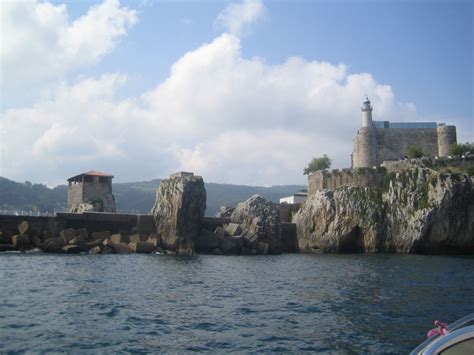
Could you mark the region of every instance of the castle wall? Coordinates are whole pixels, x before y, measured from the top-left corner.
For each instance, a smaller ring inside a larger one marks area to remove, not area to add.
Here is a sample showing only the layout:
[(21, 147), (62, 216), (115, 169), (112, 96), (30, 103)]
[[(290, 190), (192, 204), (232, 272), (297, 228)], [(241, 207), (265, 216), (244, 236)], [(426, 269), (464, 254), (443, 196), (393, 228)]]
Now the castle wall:
[(382, 186), (386, 170), (383, 168), (371, 169), (373, 168), (360, 168), (355, 170), (350, 169), (327, 171), (318, 171), (313, 173), (308, 176), (308, 195), (314, 194), (317, 191), (328, 189), (332, 190), (340, 187), (347, 186), (370, 187)]
[(93, 182), (83, 182), (69, 185), (68, 194), (68, 211), (75, 212), (83, 212), (83, 204), (91, 202), (97, 202), (103, 207), (100, 209), (95, 209), (96, 211), (107, 212), (116, 212), (115, 200), (112, 194), (112, 189), (111, 182), (104, 183), (100, 183), (97, 180)]
[(456, 128), (455, 126), (439, 125), (437, 129), (438, 139), (438, 155), (441, 157), (449, 156), (451, 153), (451, 146), (457, 143)]
[(115, 203), (112, 193), (112, 188), (110, 183), (87, 182), (83, 182), (83, 196), (82, 196), (84, 203), (90, 200), (93, 201), (98, 200), (102, 200), (103, 206), (103, 212), (116, 212)]
[[(352, 164), (353, 168), (379, 166), (383, 161), (403, 159), (407, 155), (407, 148), (411, 145), (420, 145), (425, 156), (430, 157), (438, 156), (438, 147), (439, 137), (437, 128), (373, 128), (363, 127), (359, 129), (357, 134), (353, 141), (353, 149)], [(446, 141), (445, 145), (451, 145), (447, 142), (453, 141), (452, 132), (450, 131), (444, 135)]]
[(438, 136), (436, 128), (412, 128), (408, 129), (404, 128), (390, 128), (386, 129), (376, 129), (377, 142), (376, 143), (376, 165), (380, 165), (383, 161), (390, 160), (396, 160), (404, 158), (407, 154), (407, 148), (411, 145), (420, 145), (425, 156), (433, 157), (438, 155)]
[(365, 168), (349, 169), (326, 171), (318, 171), (313, 173), (308, 176), (308, 196), (324, 189), (328, 189), (333, 190), (345, 186), (367, 187), (370, 188), (383, 186), (385, 176), (389, 173), (400, 173), (404, 171), (418, 167), (432, 169), (441, 172), (445, 172), (474, 171), (474, 156), (461, 159), (460, 157), (434, 159), (425, 157), (420, 159), (410, 159), (394, 161), (386, 161), (379, 167), (375, 169), (371, 168)]
[(70, 184), (68, 190), (68, 210), (70, 210), (74, 206), (80, 205), (83, 201), (82, 189), (82, 185), (81, 183), (77, 183), (75, 184)]
[(451, 171), (455, 172), (458, 170), (467, 171), (469, 170), (474, 171), (474, 156), (463, 158), (462, 160), (460, 157), (446, 158), (437, 158), (439, 159), (428, 158), (412, 159), (396, 161), (388, 161), (384, 162), (381, 166), (385, 168), (388, 173), (394, 172), (395, 173), (399, 173), (409, 169), (412, 169), (418, 167), (423, 167), (435, 170), (440, 171), (446, 170), (446, 172)]

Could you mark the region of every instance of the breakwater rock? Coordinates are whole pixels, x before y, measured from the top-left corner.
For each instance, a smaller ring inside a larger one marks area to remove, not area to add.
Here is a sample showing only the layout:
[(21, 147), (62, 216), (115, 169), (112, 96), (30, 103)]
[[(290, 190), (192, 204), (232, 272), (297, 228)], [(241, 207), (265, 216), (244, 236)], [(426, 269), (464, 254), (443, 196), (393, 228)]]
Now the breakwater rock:
[(296, 235), (293, 224), (287, 223), (281, 223), (280, 216), (279, 205), (271, 202), (258, 195), (254, 195), (247, 200), (238, 204), (227, 221), (213, 230), (203, 229), (196, 243), (196, 252), (218, 254), (241, 254), (245, 255), (266, 254), (276, 254), (284, 252), (297, 252)]
[(231, 216), (231, 222), (239, 226), (245, 248), (257, 250), (261, 249), (266, 251), (265, 253), (275, 254), (281, 252), (281, 230), (280, 215), (278, 207), (273, 203), (264, 199), (258, 195), (254, 195), (247, 200), (238, 204)]
[(156, 195), (156, 201), (151, 213), (154, 217), (156, 225), (157, 234), (161, 241), (163, 247), (178, 254), (185, 255), (192, 255), (195, 251), (195, 242), (201, 231), (206, 207), (206, 191), (202, 177), (189, 173), (181, 172), (172, 175), (161, 182)]
[(109, 231), (91, 232), (84, 228), (75, 229), (71, 228), (62, 229), (56, 234), (52, 233), (50, 229), (41, 230), (36, 227), (31, 227), (29, 222), (23, 221), (17, 226), (18, 233), (12, 235), (11, 230), (0, 232), (0, 251), (23, 251), (40, 250), (47, 253), (78, 254), (79, 253), (102, 254), (149, 253), (159, 252), (160, 254), (169, 252), (160, 247), (160, 242), (159, 237), (155, 234), (133, 234), (132, 230), (113, 234)]
[(399, 172), (387, 173), (381, 186), (372, 188), (362, 187), (343, 187), (333, 190), (318, 191), (310, 195), (296, 217), (296, 223), (298, 244), (300, 252), (388, 252), (411, 253), (474, 253), (474, 194), (472, 177), (466, 174), (440, 173), (425, 167), (416, 167)]

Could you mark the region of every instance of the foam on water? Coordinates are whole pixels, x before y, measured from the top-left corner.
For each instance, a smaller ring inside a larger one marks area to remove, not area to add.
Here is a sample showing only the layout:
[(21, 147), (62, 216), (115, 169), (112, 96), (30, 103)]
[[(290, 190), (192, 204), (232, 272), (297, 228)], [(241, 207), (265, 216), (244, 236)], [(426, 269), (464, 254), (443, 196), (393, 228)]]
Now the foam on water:
[(450, 322), (474, 311), (474, 258), (455, 257), (380, 255), (341, 255), (213, 256), (179, 257), (155, 255), (88, 255), (4, 254), (0, 255), (0, 352), (144, 352), (303, 352), (307, 351), (360, 353), (360, 352), (406, 353), (423, 340), (434, 319)]

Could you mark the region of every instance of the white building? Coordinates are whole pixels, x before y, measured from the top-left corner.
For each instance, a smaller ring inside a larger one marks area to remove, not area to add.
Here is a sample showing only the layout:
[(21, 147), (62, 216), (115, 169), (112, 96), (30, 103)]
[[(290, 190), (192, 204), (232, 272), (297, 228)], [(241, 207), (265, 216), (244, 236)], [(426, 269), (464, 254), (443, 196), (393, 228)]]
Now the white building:
[(307, 192), (303, 191), (300, 191), (290, 196), (282, 198), (279, 200), (280, 204), (284, 204), (282, 203), (289, 204), (295, 204), (304, 203), (307, 197)]

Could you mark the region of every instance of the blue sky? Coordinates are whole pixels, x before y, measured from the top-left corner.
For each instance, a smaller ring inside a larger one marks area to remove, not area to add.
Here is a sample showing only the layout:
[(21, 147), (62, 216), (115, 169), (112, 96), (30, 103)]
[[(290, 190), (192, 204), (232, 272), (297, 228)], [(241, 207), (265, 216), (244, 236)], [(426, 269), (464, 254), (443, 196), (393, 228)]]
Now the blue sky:
[(360, 102), (367, 93), (374, 103), (374, 119), (435, 121), (457, 124), (459, 141), (474, 141), (472, 52), (473, 48), (473, 6), (471, 1), (157, 1), (104, 1), (3, 3), (1, 35), (11, 38), (2, 50), (2, 135), (0, 175), (19, 180), (36, 180), (54, 185), (83, 170), (103, 170), (114, 173), (119, 181), (143, 180), (165, 176), (179, 169), (191, 170), (203, 175), (206, 181), (268, 185), (306, 182), (301, 170), (311, 158), (328, 152), (337, 168), (349, 166), (352, 138), (360, 124)]
[[(418, 111), (424, 115), (472, 117), (473, 7), (470, 1), (449, 0), (419, 1), (266, 1), (263, 19), (244, 36), (242, 43), (242, 53), (244, 57), (260, 57), (270, 64), (280, 63), (290, 56), (301, 56), (308, 60), (327, 61), (333, 63), (345, 63), (351, 72), (369, 72), (380, 82), (390, 84), (400, 101), (416, 102)], [(131, 29), (113, 55), (109, 55), (98, 65), (90, 68), (90, 73), (96, 75), (109, 70), (131, 73), (136, 80), (133, 86), (139, 92), (152, 87), (167, 77), (171, 65), (186, 52), (212, 40), (223, 30), (213, 22), (216, 16), (228, 2), (214, 1), (150, 1), (138, 7), (136, 1), (121, 2), (126, 6), (140, 9), (140, 22)], [(80, 16), (92, 2), (68, 3), (72, 16)]]

